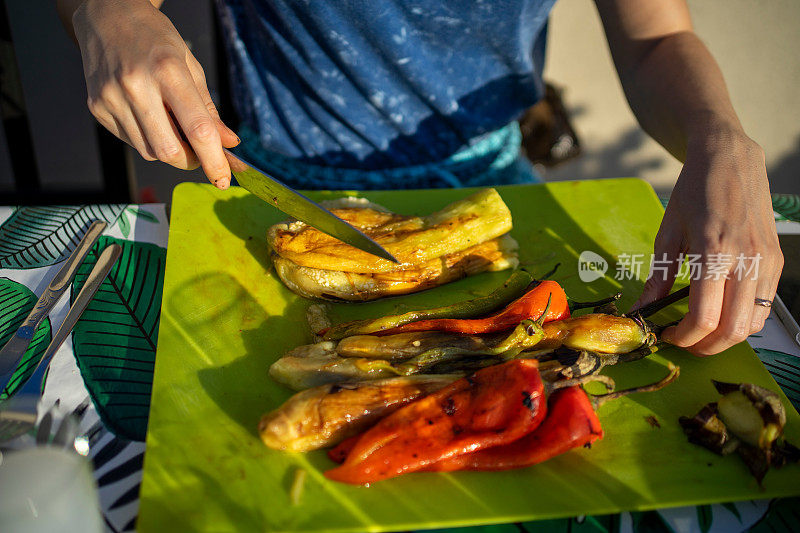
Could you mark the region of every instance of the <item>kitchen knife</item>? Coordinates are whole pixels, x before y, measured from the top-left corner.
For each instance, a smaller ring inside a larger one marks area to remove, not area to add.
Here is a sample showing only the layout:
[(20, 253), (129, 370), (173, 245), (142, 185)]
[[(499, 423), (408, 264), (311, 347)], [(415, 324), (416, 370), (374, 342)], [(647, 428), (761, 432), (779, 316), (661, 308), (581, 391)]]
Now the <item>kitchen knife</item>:
[(399, 261), (371, 238), (300, 193), (287, 186), (227, 149), (224, 150), (232, 172), (239, 184), (253, 194), (285, 213), (318, 229), (319, 230), (361, 250), (396, 263)]

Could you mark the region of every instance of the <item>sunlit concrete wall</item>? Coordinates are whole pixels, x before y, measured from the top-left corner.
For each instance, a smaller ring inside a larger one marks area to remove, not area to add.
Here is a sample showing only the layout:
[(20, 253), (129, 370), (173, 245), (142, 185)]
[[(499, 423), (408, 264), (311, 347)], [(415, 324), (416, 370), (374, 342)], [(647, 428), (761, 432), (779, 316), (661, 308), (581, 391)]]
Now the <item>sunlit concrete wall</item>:
[[(800, 193), (800, 0), (689, 0), (696, 30), (720, 64), (735, 107), (748, 134), (765, 148), (772, 191)], [(669, 192), (680, 170), (680, 164), (641, 131), (628, 107), (616, 76), (594, 3), (590, 0), (559, 0), (552, 14), (549, 35), (546, 77), (565, 88), (564, 99), (573, 117), (584, 151), (581, 157), (547, 172), (547, 179), (582, 179), (599, 177), (638, 176), (649, 180), (660, 193)]]

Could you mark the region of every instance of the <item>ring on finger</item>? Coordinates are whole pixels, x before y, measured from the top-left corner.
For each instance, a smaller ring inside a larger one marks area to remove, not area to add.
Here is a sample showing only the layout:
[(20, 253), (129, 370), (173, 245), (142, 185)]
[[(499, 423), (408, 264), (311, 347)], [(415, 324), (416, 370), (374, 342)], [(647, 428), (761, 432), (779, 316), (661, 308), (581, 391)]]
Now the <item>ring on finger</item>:
[(768, 299), (759, 298), (755, 298), (755, 305), (767, 308), (770, 308), (772, 305), (772, 300)]

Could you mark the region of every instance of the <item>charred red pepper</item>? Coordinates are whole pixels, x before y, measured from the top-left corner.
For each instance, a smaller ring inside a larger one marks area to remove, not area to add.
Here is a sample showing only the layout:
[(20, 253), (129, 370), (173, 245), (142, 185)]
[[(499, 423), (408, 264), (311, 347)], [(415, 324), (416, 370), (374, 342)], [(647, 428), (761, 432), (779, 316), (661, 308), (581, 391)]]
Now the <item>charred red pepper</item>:
[(343, 463), (354, 447), (357, 442), (361, 438), (362, 434), (358, 434), (346, 439), (332, 448), (328, 450), (327, 455), (333, 461), (339, 464)]
[[(530, 425), (528, 431), (517, 438), (499, 444), (476, 447), (464, 445), (459, 449), (452, 449), (439, 460), (425, 464), (419, 462), (420, 455), (414, 447), (406, 450), (414, 459), (412, 466), (407, 468), (392, 459), (403, 460), (402, 453), (383, 457), (377, 456), (373, 452), (381, 451), (383, 443), (373, 435), (372, 441), (362, 442), (363, 435), (350, 438), (330, 451), (328, 457), (337, 462), (345, 461), (342, 466), (325, 473), (331, 479), (353, 483), (368, 483), (410, 471), (497, 470), (503, 470), (534, 465), (578, 447), (587, 445), (603, 437), (603, 431), (595, 411), (602, 403), (634, 393), (659, 390), (678, 378), (680, 369), (670, 363), (668, 375), (656, 383), (615, 392), (590, 396), (578, 385), (584, 378), (578, 378), (557, 383), (563, 385), (552, 393), (547, 403), (538, 395), (536, 405), (542, 414), (546, 413), (544, 420)], [(505, 367), (522, 361), (511, 361), (479, 372)], [(493, 388), (500, 397), (506, 392), (505, 385), (501, 383), (498, 388), (504, 392), (499, 394), (497, 383)], [(609, 388), (613, 388), (613, 381), (601, 376), (593, 376), (604, 381)], [(355, 453), (365, 453), (367, 461), (353, 458)], [(413, 443), (413, 439), (408, 438), (398, 441), (401, 446)], [(418, 430), (410, 426), (406, 431), (413, 433)], [(394, 474), (386, 475), (387, 468)]]
[(394, 328), (374, 333), (381, 336), (399, 333), (426, 331), (440, 331), (467, 334), (482, 334), (503, 331), (513, 328), (525, 319), (536, 319), (542, 316), (549, 302), (550, 306), (544, 318), (544, 322), (566, 319), (570, 317), (570, 312), (566, 294), (557, 282), (550, 280), (544, 280), (520, 297), (509, 304), (499, 312), (489, 317), (473, 319), (432, 319), (413, 322)]
[[(382, 420), (358, 438), (354, 443), (346, 441), (332, 452), (333, 457), (347, 455), (342, 465), (324, 473), (329, 479), (356, 484), (364, 484), (423, 469), (452, 456), (510, 443), (529, 433), (542, 422), (546, 412), (543, 385), (536, 360), (515, 360), (483, 369), (397, 411)], [(351, 446), (348, 454), (346, 448)]]
[(561, 388), (552, 393), (547, 403), (547, 415), (544, 421), (529, 434), (507, 445), (499, 446), (460, 456), (452, 457), (430, 466), (426, 471), (481, 470), (503, 470), (534, 465), (578, 447), (587, 445), (604, 436), (596, 411), (603, 403), (635, 393), (657, 391), (679, 378), (679, 368), (669, 363), (669, 374), (657, 382), (651, 384), (603, 394), (590, 396), (579, 386)]
[(427, 468), (428, 471), (478, 470), (502, 470), (525, 467), (540, 463), (575, 448), (587, 445), (603, 437), (603, 431), (590, 399), (579, 385), (555, 391), (548, 401), (547, 415), (544, 421), (529, 434), (509, 444), (495, 447), (446, 459)]

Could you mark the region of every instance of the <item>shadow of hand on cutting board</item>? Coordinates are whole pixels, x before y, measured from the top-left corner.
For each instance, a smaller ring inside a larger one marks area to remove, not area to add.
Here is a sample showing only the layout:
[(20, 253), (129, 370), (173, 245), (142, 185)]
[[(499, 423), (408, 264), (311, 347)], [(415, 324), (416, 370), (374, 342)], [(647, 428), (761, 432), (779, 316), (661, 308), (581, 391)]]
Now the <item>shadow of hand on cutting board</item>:
[(174, 291), (168, 303), (170, 314), (186, 335), (191, 337), (193, 346), (203, 354), (202, 366), (197, 373), (200, 384), (213, 402), (235, 422), (257, 437), (257, 425), (261, 415), (280, 405), (292, 392), (273, 382), (268, 375), (269, 365), (286, 351), (305, 342), (301, 339), (311, 335), (306, 331), (300, 331), (305, 319), (305, 302), (289, 299), (282, 315), (269, 315), (259, 303), (236, 279), (225, 273), (210, 273), (192, 279)]
[[(644, 284), (634, 276), (617, 280), (617, 257), (623, 254), (642, 254), (645, 260), (639, 275), (646, 277), (654, 237), (663, 211), (646, 183), (638, 180), (597, 180), (599, 181), (567, 182), (534, 186), (516, 186), (497, 188), (512, 213), (514, 228), (510, 234), (519, 242), (519, 255), (521, 266), (526, 267), (535, 275), (542, 275), (558, 263), (559, 267), (552, 278), (561, 284), (569, 296), (579, 301), (599, 299), (623, 291), (620, 308), (623, 312), (637, 299)], [(605, 275), (584, 282), (579, 275), (579, 258), (583, 252), (592, 252), (605, 262)]]
[(270, 226), (289, 217), (264, 201), (253, 195), (233, 197), (223, 200), (217, 200), (214, 204), (214, 211), (226, 229), (244, 242), (246, 248), (266, 270), (270, 270), (272, 265), (266, 240), (267, 231)]

